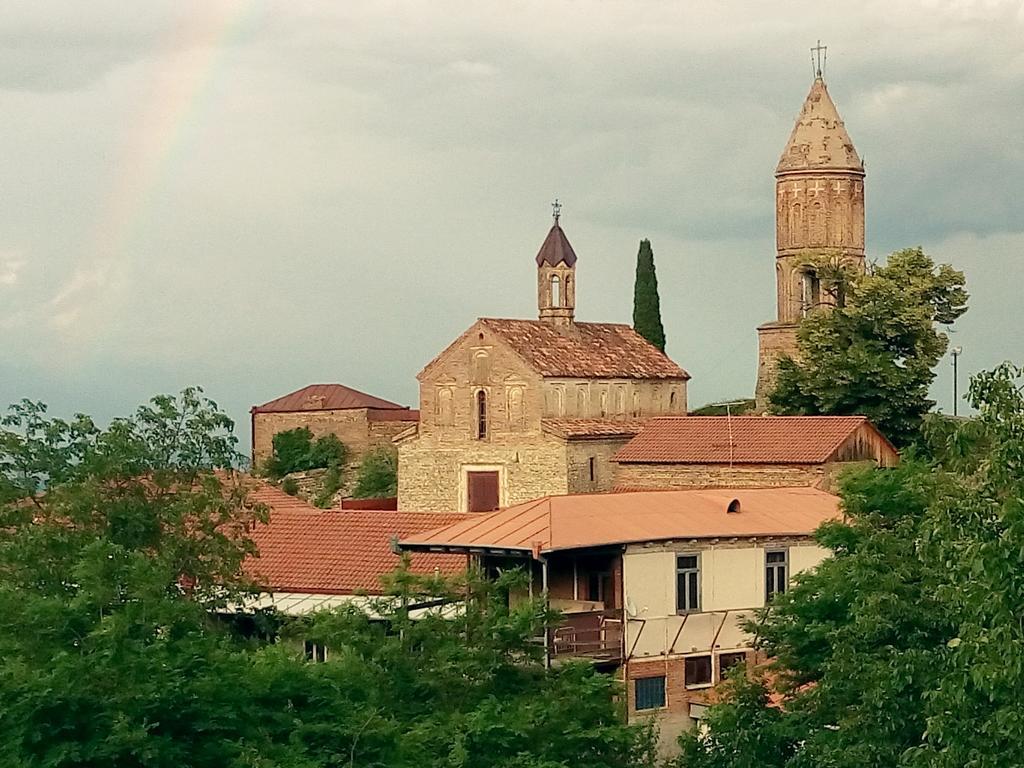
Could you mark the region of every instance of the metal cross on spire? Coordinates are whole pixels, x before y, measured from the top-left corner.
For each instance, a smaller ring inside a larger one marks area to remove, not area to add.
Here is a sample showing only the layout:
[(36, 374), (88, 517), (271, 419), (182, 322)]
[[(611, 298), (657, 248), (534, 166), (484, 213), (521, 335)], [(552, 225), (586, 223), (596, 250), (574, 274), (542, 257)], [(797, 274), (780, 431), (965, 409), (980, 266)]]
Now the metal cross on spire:
[(823, 73), (827, 60), (827, 46), (822, 46), (819, 38), (816, 46), (810, 49), (811, 55), (812, 67), (814, 71), (815, 77), (819, 78), (823, 77)]
[(557, 197), (552, 204), (552, 213), (555, 225), (559, 224), (560, 214), (562, 206)]

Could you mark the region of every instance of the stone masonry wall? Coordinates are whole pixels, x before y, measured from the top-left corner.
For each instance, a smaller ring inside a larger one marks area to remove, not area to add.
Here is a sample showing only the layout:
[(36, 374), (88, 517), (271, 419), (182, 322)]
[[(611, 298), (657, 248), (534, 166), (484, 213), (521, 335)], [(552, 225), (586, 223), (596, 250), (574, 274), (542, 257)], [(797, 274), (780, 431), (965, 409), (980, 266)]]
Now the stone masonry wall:
[[(628, 438), (606, 438), (569, 441), (566, 446), (567, 460), (567, 485), (569, 493), (589, 493), (611, 491), (615, 486), (616, 465), (610, 459), (628, 442)], [(594, 481), (590, 475), (590, 459), (594, 459)]]
[(826, 473), (824, 466), (788, 465), (738, 465), (734, 466), (707, 464), (638, 464), (616, 464), (615, 488), (645, 489), (736, 487), (762, 487), (819, 486), (825, 483)]
[(301, 427), (307, 427), (315, 437), (334, 433), (347, 448), (350, 467), (357, 465), (365, 453), (372, 448), (381, 445), (390, 446), (394, 436), (409, 427), (414, 422), (406, 421), (368, 421), (366, 409), (344, 409), (340, 410), (309, 411), (282, 413), (254, 413), (252, 442), (254, 463), (257, 468), (273, 453), (272, 440), (274, 435), (280, 432)]

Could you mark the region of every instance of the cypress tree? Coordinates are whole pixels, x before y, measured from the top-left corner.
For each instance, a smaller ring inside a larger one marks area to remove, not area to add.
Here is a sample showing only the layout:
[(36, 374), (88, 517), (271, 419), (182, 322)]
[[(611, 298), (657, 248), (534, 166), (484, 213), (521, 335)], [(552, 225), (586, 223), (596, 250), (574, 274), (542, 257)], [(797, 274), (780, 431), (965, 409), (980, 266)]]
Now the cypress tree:
[(660, 312), (660, 301), (652, 247), (648, 239), (643, 239), (640, 244), (637, 261), (634, 291), (633, 326), (636, 331), (664, 353), (665, 347), (665, 335)]

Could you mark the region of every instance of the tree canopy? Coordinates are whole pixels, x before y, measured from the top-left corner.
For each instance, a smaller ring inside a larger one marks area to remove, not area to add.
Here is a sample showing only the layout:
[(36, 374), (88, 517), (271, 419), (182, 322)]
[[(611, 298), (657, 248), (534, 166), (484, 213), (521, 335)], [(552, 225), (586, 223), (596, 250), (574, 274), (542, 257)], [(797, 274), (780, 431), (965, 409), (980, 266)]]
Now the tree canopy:
[(935, 405), (927, 391), (935, 376), (934, 368), (948, 347), (948, 337), (936, 327), (951, 324), (967, 310), (963, 274), (946, 265), (937, 266), (920, 248), (900, 250), (890, 255), (886, 264), (863, 273), (830, 274), (829, 282), (845, 302), (829, 311), (814, 313), (802, 322), (798, 332), (798, 356), (780, 359), (776, 387), (770, 398), (773, 411), (781, 414), (866, 415), (898, 446), (907, 445), (918, 437), (923, 416)]
[(274, 478), (280, 478), (287, 474), (315, 469), (333, 469), (340, 470), (347, 460), (347, 448), (335, 434), (327, 434), (314, 438), (312, 433), (306, 426), (277, 432), (272, 439), (273, 452), (263, 468), (267, 475)]
[(649, 239), (643, 239), (640, 243), (637, 260), (634, 290), (633, 327), (637, 332), (664, 353), (666, 340), (660, 312), (660, 300), (653, 252)]
[[(554, 618), (537, 600), (509, 605), (498, 590), (510, 583), (489, 584), (471, 575), (459, 580), (417, 579), (401, 569), (390, 582), (388, 598), (378, 601), (375, 620), (352, 609), (298, 620), (264, 612), (238, 614), (257, 585), (248, 584), (242, 564), (255, 551), (247, 533), (267, 512), (250, 503), (250, 481), (230, 469), (238, 462), (231, 422), (196, 389), (161, 398), (103, 429), (84, 415), (67, 421), (48, 417), (44, 405), (26, 401), (10, 409), (0, 428), (0, 764), (14, 768), (152, 767), (157, 768), (308, 768), (332, 766), (551, 768), (584, 759), (589, 766), (645, 766), (650, 755), (648, 734), (624, 724), (614, 698), (617, 683), (586, 665), (547, 670), (533, 641)], [(329, 647), (326, 664), (307, 663), (301, 648), (307, 638)], [(428, 597), (447, 607), (414, 622), (408, 608)], [(284, 638), (274, 645), (257, 640), (246, 626)]]
[[(822, 527), (817, 538), (835, 554), (805, 576), (752, 627), (764, 649), (775, 659), (770, 675), (759, 679), (734, 681), (732, 695), (712, 713), (708, 735), (685, 738), (683, 764), (690, 768), (731, 768), (755, 764), (790, 768), (876, 766), (926, 766), (933, 768), (1006, 766), (1024, 751), (1024, 718), (1020, 691), (1024, 689), (1024, 631), (1019, 618), (1024, 595), (1024, 407), (1020, 369), (1005, 364), (972, 380), (969, 399), (980, 414), (976, 420), (943, 425), (926, 436), (942, 443), (931, 447), (929, 460), (911, 457), (895, 469), (864, 470), (845, 479), (841, 492), (848, 521)], [(770, 702), (769, 692), (781, 697), (781, 706)]]
[(387, 446), (381, 446), (368, 452), (364, 457), (358, 470), (356, 484), (352, 495), (357, 499), (390, 498), (397, 495), (397, 453), (394, 449)]

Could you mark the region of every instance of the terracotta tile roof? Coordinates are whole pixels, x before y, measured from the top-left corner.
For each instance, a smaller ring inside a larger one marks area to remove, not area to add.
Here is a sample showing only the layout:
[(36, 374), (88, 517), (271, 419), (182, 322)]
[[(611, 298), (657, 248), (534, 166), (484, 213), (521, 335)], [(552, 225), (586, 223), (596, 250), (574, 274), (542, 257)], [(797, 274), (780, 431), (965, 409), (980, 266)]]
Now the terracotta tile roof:
[(571, 267), (576, 263), (577, 259), (573, 249), (560, 225), (556, 222), (549, 231), (536, 257), (536, 262), (538, 266), (545, 264), (556, 266), (560, 263), (564, 262), (566, 266)]
[(604, 418), (546, 418), (541, 421), (542, 429), (548, 433), (567, 438), (632, 437), (640, 433), (647, 419), (637, 419), (619, 420)]
[[(467, 519), (468, 515), (382, 511), (329, 511), (318, 509), (271, 486), (262, 483), (251, 498), (270, 507), (269, 523), (257, 526), (252, 535), (260, 556), (245, 563), (247, 573), (267, 586), (270, 591), (321, 594), (379, 593), (381, 589), (380, 577), (395, 570), (400, 558), (391, 551), (391, 539)], [(437, 569), (443, 574), (452, 575), (466, 570), (466, 556), (428, 553), (417, 553), (412, 556), (411, 567), (415, 573), (431, 574)]]
[(675, 363), (627, 325), (606, 323), (575, 323), (567, 327), (534, 320), (481, 318), (480, 322), (497, 335), (541, 375), (575, 378), (678, 379), (688, 379), (689, 375)]
[[(401, 547), (421, 551), (445, 549), (463, 551), (486, 549), (541, 552), (674, 539), (767, 536), (809, 536), (822, 522), (840, 518), (839, 497), (813, 488), (781, 488), (650, 491), (630, 493), (592, 494), (546, 497), (498, 511), (473, 517), (438, 529), (404, 537)], [(731, 513), (726, 510), (738, 498), (740, 511)]]
[(253, 406), (252, 413), (291, 412), (367, 408), (389, 410), (402, 410), (413, 413), (404, 406), (367, 394), (340, 384), (312, 384), (258, 406)]
[(614, 456), (612, 460), (623, 463), (736, 464), (819, 464), (828, 461), (845, 442), (866, 426), (895, 454), (894, 449), (864, 416), (732, 416), (684, 416), (652, 418), (643, 430)]

